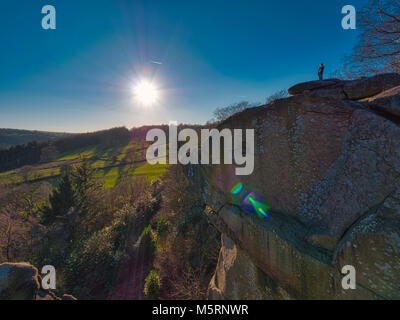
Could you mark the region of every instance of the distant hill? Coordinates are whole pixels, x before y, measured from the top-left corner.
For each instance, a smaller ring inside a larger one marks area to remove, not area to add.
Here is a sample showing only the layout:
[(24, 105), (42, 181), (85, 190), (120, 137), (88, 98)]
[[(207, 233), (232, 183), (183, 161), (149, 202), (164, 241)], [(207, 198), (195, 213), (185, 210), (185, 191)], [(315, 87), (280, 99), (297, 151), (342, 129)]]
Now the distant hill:
[(46, 132), (42, 131), (21, 130), (15, 129), (0, 129), (0, 148), (10, 148), (8, 147), (24, 144), (35, 141), (45, 141), (63, 137), (73, 135), (69, 133)]

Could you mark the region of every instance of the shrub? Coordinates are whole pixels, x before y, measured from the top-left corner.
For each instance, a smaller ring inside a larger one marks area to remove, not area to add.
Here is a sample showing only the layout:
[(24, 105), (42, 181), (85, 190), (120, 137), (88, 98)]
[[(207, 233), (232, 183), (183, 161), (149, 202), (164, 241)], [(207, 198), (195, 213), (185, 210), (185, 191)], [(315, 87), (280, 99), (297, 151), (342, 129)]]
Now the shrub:
[[(115, 218), (111, 225), (106, 227), (101, 230), (96, 232), (87, 239), (82, 241), (72, 252), (67, 261), (65, 273), (67, 290), (77, 296), (84, 298), (91, 298), (98, 293), (93, 290), (102, 287), (104, 291), (104, 295), (106, 295), (111, 283), (115, 269), (125, 257), (132, 215), (128, 209), (124, 209), (116, 213)], [(93, 288), (88, 292), (83, 292), (81, 288)], [(77, 286), (77, 279), (79, 279), (79, 286)]]
[(169, 221), (165, 218), (167, 217), (161, 217), (157, 220), (156, 225), (156, 230), (158, 235), (161, 236), (162, 236), (168, 232), (170, 225)]
[(75, 203), (74, 200), (74, 192), (73, 187), (71, 182), (71, 178), (69, 170), (64, 172), (61, 178), (58, 182), (57, 186), (49, 196), (50, 207), (48, 206), (43, 206), (41, 209), (41, 213), (42, 223), (47, 225), (53, 223), (57, 217), (65, 215)]
[(201, 207), (196, 207), (191, 210), (186, 214), (178, 221), (176, 226), (178, 234), (179, 233), (185, 234), (187, 230), (200, 221), (202, 216), (203, 208)]
[(147, 299), (151, 300), (155, 300), (158, 298), (158, 294), (160, 287), (161, 284), (160, 277), (159, 273), (155, 270), (151, 270), (149, 274), (146, 278), (145, 280), (144, 293)]
[(140, 240), (140, 247), (144, 249), (145, 252), (147, 257), (150, 258), (152, 257), (156, 249), (157, 243), (157, 235), (151, 227), (149, 224), (143, 231)]

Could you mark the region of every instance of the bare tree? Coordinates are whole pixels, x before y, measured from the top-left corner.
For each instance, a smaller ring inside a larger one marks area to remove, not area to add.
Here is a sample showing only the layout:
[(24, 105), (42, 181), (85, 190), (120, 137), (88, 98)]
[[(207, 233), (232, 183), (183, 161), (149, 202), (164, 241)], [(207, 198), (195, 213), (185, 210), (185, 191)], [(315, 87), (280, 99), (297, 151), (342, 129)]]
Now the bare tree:
[(360, 38), (351, 55), (345, 58), (344, 72), (347, 78), (372, 75), (383, 72), (400, 72), (400, 0), (370, 0), (367, 6), (363, 7), (358, 13), (357, 22), (357, 26), (361, 31)]
[(35, 203), (39, 202), (46, 198), (49, 191), (47, 187), (37, 185), (33, 186), (21, 185), (23, 186), (5, 187), (0, 187), (0, 262), (5, 261), (11, 261), (20, 259), (25, 256), (35, 242), (40, 241), (42, 233), (42, 229), (39, 225), (36, 215), (37, 208)]
[(254, 107), (256, 104), (252, 103), (250, 103), (247, 101), (240, 101), (242, 102), (232, 104), (226, 107), (218, 108), (213, 113), (215, 121), (220, 122), (225, 120), (235, 114), (244, 110), (248, 108)]
[(207, 287), (203, 285), (200, 271), (195, 269), (188, 264), (182, 271), (178, 279), (172, 283), (174, 289), (173, 298), (181, 300), (200, 300), (205, 299), (207, 291)]
[(290, 96), (289, 95), (287, 91), (287, 90), (282, 89), (284, 90), (280, 90), (271, 95), (266, 98), (266, 104), (270, 103), (278, 99), (286, 98)]

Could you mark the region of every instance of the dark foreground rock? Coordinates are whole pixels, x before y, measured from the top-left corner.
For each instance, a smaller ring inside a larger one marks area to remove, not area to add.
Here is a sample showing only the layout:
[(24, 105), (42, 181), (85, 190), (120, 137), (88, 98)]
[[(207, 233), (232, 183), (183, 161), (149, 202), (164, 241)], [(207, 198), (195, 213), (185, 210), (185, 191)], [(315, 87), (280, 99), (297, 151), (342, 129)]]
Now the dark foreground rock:
[(0, 300), (34, 300), (38, 292), (40, 285), (38, 279), (38, 270), (30, 265), (28, 264), (17, 264), (5, 263), (0, 265)]
[[(52, 292), (41, 287), (41, 280), (37, 268), (27, 263), (4, 263), (0, 265), (0, 300), (61, 300)], [(64, 295), (62, 300), (76, 300), (73, 296)]]

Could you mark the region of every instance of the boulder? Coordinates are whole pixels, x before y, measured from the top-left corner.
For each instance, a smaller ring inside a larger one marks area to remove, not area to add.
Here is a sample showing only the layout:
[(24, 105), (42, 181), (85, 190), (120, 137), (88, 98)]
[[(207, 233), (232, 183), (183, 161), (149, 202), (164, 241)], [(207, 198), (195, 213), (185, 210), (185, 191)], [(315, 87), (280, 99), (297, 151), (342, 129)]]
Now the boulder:
[(34, 267), (28, 264), (24, 263), (4, 263), (0, 265), (0, 300), (35, 300), (40, 286), (39, 281), (38, 270)]
[[(61, 300), (54, 293), (49, 290), (43, 289), (41, 285), (41, 278), (39, 274), (38, 269), (28, 263), (4, 263), (0, 265), (0, 300)], [(73, 296), (64, 295), (62, 300), (76, 300)]]
[(377, 95), (365, 100), (369, 105), (370, 107), (375, 109), (392, 115), (400, 118), (400, 85), (389, 90), (383, 92)]
[[(245, 251), (241, 249), (226, 235), (222, 235), (222, 247), (217, 266), (217, 270), (210, 282), (208, 293), (208, 298), (212, 300), (223, 300), (221, 299), (237, 300), (241, 299), (246, 300), (270, 300), (283, 299), (288, 300), (294, 298), (286, 290), (266, 275), (262, 270), (252, 263)], [(235, 275), (241, 275), (238, 277)]]
[(342, 82), (338, 79), (325, 79), (327, 80), (322, 80), (310, 81), (297, 84), (292, 87), (288, 89), (289, 94), (294, 95), (302, 94), (304, 91), (311, 90), (319, 89), (335, 85)]
[(339, 265), (350, 265), (354, 266), (357, 272), (357, 283), (359, 284), (382, 299), (400, 299), (399, 286), (400, 262), (400, 189), (397, 189), (380, 205), (372, 209), (365, 215), (353, 226), (349, 230), (342, 239), (335, 252), (335, 262)]
[(311, 91), (304, 92), (304, 94), (307, 94), (312, 96), (326, 98), (340, 100), (344, 100), (348, 98), (343, 90), (343, 86), (338, 85), (330, 87), (322, 88)]
[[(219, 261), (209, 291), (209, 298), (234, 299), (245, 298), (266, 299), (400, 299), (400, 209), (399, 200), (400, 180), (400, 125), (386, 117), (367, 108), (364, 103), (347, 100), (339, 100), (308, 94), (302, 94), (279, 100), (267, 105), (245, 110), (219, 125), (218, 129), (255, 129), (255, 171), (249, 176), (235, 176), (235, 165), (196, 165), (183, 167), (189, 180), (201, 187), (201, 194), (208, 209), (205, 213), (211, 222), (223, 235)], [(271, 207), (269, 220), (259, 218), (242, 210), (238, 201), (229, 191), (239, 182), (260, 195), (263, 201)], [(355, 264), (357, 273), (357, 290), (345, 290), (341, 287), (342, 267), (348, 264)]]
[(364, 98), (371, 97), (384, 91), (400, 85), (400, 74), (394, 73), (389, 73), (385, 74), (382, 74), (367, 78), (349, 81), (344, 82), (344, 91), (347, 97), (352, 100), (359, 100)]
[[(208, 295), (210, 299), (226, 299), (230, 300), (245, 299), (259, 300), (324, 299), (373, 299), (378, 296), (361, 287), (356, 290), (343, 290), (341, 283), (342, 276), (337, 265), (332, 266), (330, 252), (319, 249), (299, 239), (297, 243), (291, 241), (291, 233), (296, 232), (295, 228), (291, 228), (286, 220), (286, 226), (282, 225), (283, 220), (274, 221), (271, 227), (239, 212), (233, 207), (227, 205), (219, 214), (228, 229), (233, 230), (234, 240), (226, 233), (222, 233), (222, 245), (215, 273), (210, 283)], [(288, 236), (285, 240), (282, 234), (278, 234), (279, 224), (284, 227)]]

